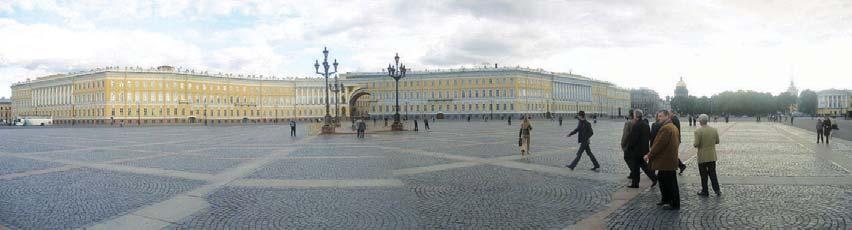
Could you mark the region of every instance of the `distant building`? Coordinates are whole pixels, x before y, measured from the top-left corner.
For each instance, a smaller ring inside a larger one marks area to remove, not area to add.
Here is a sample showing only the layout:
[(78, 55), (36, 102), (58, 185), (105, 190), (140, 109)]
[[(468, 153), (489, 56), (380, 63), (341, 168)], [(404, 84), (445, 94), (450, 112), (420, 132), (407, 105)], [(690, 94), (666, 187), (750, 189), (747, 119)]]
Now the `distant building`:
[(798, 97), (799, 90), (797, 88), (794, 84), (793, 80), (791, 80), (788, 89), (785, 91), (788, 93), (797, 97)]
[[(213, 74), (164, 66), (155, 68), (127, 68), (109, 67), (83, 72), (45, 76), (12, 85), (12, 116), (52, 116), (58, 124), (114, 124), (118, 122), (130, 124), (171, 123), (273, 123), (288, 119), (316, 119), (325, 115), (325, 97), (327, 93), (322, 78), (293, 78), (281, 79), (272, 77)], [(590, 114), (617, 116), (625, 115), (630, 105), (630, 92), (611, 83), (574, 74), (515, 67), (501, 67), (415, 71), (409, 71), (406, 77), (399, 81), (400, 114), (419, 116), (446, 116), (450, 118), (483, 117), (505, 117), (510, 115), (569, 116), (583, 110)], [(359, 116), (388, 117), (393, 115), (396, 100), (394, 81), (384, 72), (358, 72), (341, 74), (340, 81), (343, 85), (340, 96), (329, 99), (332, 110), (336, 101), (340, 102), (340, 118)]]
[(677, 82), (675, 92), (675, 97), (688, 97), (689, 93), (685, 82), (684, 82), (682, 77), (679, 78), (681, 79)]
[(817, 92), (818, 103), (817, 108), (817, 114), (820, 115), (852, 117), (852, 90), (842, 89), (830, 89)]
[(663, 108), (664, 101), (659, 97), (658, 93), (653, 90), (646, 88), (640, 88), (638, 89), (633, 89), (630, 91), (631, 97), (631, 108), (636, 109), (640, 109), (646, 112), (646, 114), (652, 114), (657, 111)]
[(11, 99), (10, 99), (3, 97), (4, 98), (0, 98), (0, 125), (4, 125), (9, 124), (13, 120), (12, 113), (12, 106)]

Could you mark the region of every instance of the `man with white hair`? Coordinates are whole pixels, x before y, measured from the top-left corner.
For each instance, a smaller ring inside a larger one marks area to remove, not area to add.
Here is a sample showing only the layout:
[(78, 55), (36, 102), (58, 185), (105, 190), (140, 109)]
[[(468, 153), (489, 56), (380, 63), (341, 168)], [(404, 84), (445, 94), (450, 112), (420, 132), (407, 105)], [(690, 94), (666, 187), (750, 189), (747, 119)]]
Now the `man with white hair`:
[(705, 114), (701, 114), (698, 119), (701, 127), (694, 131), (694, 146), (698, 149), (697, 154), (698, 166), (701, 179), (702, 190), (697, 194), (700, 196), (708, 196), (709, 194), (707, 183), (708, 176), (710, 179), (713, 189), (717, 196), (721, 195), (716, 173), (716, 154), (715, 145), (719, 144), (719, 138), (718, 131), (714, 128), (709, 126), (708, 124), (709, 117)]

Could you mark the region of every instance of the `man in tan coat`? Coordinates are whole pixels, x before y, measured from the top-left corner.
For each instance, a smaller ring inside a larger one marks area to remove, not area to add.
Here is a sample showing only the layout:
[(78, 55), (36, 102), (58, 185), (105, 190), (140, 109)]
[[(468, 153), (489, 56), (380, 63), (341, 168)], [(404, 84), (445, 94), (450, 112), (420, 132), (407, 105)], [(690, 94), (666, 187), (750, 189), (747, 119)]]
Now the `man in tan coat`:
[(716, 152), (715, 145), (719, 144), (719, 138), (718, 131), (714, 128), (708, 125), (709, 116), (705, 114), (701, 114), (698, 119), (701, 127), (694, 131), (695, 136), (694, 145), (698, 150), (697, 153), (698, 166), (701, 179), (702, 189), (698, 194), (700, 196), (708, 196), (709, 194), (707, 183), (709, 176), (713, 189), (717, 196), (721, 195), (716, 173)]
[(678, 210), (680, 206), (679, 192), (676, 173), (678, 169), (678, 152), (680, 140), (678, 135), (680, 132), (671, 121), (671, 112), (664, 110), (657, 113), (657, 120), (661, 123), (661, 127), (656, 136), (649, 152), (644, 159), (649, 162), (651, 169), (658, 171), (657, 177), (659, 184), (662, 200), (656, 205), (668, 205), (663, 209), (672, 210)]

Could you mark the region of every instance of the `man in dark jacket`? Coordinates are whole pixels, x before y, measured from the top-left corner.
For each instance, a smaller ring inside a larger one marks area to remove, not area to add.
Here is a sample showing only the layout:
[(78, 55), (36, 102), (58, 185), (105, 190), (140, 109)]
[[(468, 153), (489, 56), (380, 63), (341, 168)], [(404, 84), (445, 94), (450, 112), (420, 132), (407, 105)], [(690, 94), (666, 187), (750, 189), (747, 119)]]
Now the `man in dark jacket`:
[[(672, 113), (673, 115), (671, 119), (671, 122), (674, 124), (678, 131), (677, 134), (679, 141), (681, 138), (681, 134), (679, 131), (681, 128), (680, 121), (676, 113)], [(680, 169), (679, 174), (683, 175), (682, 174), (686, 167), (680, 159), (678, 159), (678, 168)]]
[(637, 189), (640, 181), (640, 170), (644, 171), (653, 183), (652, 182), (652, 187), (657, 184), (655, 173), (649, 169), (647, 164), (643, 159), (644, 154), (649, 152), (650, 129), (648, 125), (648, 121), (642, 118), (644, 114), (642, 110), (638, 110), (633, 111), (633, 125), (627, 138), (627, 143), (626, 147), (627, 151), (627, 159), (629, 163), (630, 171), (631, 183), (628, 187)]
[(569, 133), (568, 137), (578, 134), (578, 141), (580, 145), (575, 158), (570, 164), (565, 166), (572, 170), (575, 168), (583, 153), (585, 151), (590, 158), (594, 166), (591, 170), (597, 170), (600, 166), (590, 149), (589, 142), (590, 137), (593, 135), (593, 130), (590, 123), (585, 119), (585, 111), (579, 111), (578, 116), (579, 121), (577, 127), (573, 131)]

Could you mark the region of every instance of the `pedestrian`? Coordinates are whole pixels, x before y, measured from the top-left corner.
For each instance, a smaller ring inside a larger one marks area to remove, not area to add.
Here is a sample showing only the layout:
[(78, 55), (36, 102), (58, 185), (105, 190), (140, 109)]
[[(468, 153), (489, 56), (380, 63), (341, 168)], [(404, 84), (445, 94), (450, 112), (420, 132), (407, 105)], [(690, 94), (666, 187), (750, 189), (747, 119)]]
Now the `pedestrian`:
[(532, 127), (527, 116), (523, 116), (523, 118), (521, 126), (519, 133), (519, 144), (522, 157), (526, 155), (524, 154), (529, 154), (531, 139), (531, 133)]
[(584, 150), (590, 158), (594, 166), (591, 170), (598, 170), (600, 166), (592, 152), (591, 152), (589, 144), (591, 136), (594, 134), (591, 124), (586, 120), (584, 111), (579, 111), (578, 116), (578, 125), (573, 131), (569, 133), (567, 137), (571, 137), (575, 134), (579, 134), (578, 137), (578, 141), (580, 145), (575, 158), (570, 164), (565, 166), (573, 170), (574, 170), (582, 155)]
[(671, 211), (680, 209), (680, 202), (676, 171), (678, 168), (678, 151), (680, 142), (678, 133), (680, 132), (676, 126), (672, 123), (671, 116), (672, 115), (669, 111), (663, 110), (657, 113), (657, 121), (660, 122), (661, 126), (648, 153), (644, 156), (644, 160), (649, 162), (651, 169), (658, 171), (657, 177), (660, 185), (661, 201), (656, 205), (669, 205), (663, 208)]
[(469, 114), (467, 117), (467, 122), (470, 122), (471, 118), (471, 117)]
[(688, 114), (688, 125), (691, 126), (693, 125), (693, 119), (691, 114)]
[(559, 125), (560, 126), (562, 126), (563, 120), (563, 119), (560, 115), (558, 119)]
[(508, 118), (508, 126), (511, 126), (512, 118), (510, 115)]
[[(635, 123), (633, 119), (634, 113), (633, 115), (634, 110), (631, 109), (628, 116), (627, 116), (623, 126), (621, 141), (620, 145), (622, 149), (625, 162), (630, 169), (631, 164), (627, 145), (628, 147), (628, 137), (631, 133), (631, 129)], [(628, 174), (628, 179), (632, 179), (633, 174), (632, 172)]]
[(793, 125), (794, 125), (794, 116), (791, 115), (790, 118), (790, 124)]
[(430, 128), (428, 119), (424, 119), (423, 124), (424, 122), (424, 128), (428, 131)]
[(646, 174), (652, 182), (651, 188), (657, 184), (657, 177), (653, 170), (649, 169), (648, 165), (643, 158), (644, 154), (649, 153), (650, 128), (648, 125), (648, 121), (644, 119), (644, 112), (640, 109), (631, 112), (632, 121), (630, 131), (627, 138), (626, 151), (627, 159), (630, 171), (631, 184), (627, 187), (632, 188), (638, 188), (640, 180), (640, 170)]
[(721, 195), (716, 172), (716, 152), (715, 145), (719, 144), (719, 137), (717, 129), (711, 127), (707, 124), (709, 117), (705, 114), (701, 114), (698, 119), (700, 123), (700, 127), (694, 131), (694, 145), (697, 149), (697, 154), (698, 166), (701, 179), (702, 189), (698, 194), (700, 196), (708, 196), (709, 194), (707, 183), (709, 178), (714, 191), (717, 196)]
[(366, 122), (362, 120), (359, 119), (358, 124), (358, 137), (361, 138), (365, 138), (365, 132), (367, 127), (366, 126)]
[(817, 141), (818, 144), (822, 142), (824, 140), (823, 125), (823, 121), (820, 117), (817, 121), (816, 125)]
[(825, 116), (825, 118), (823, 122), (823, 132), (825, 143), (826, 144), (828, 145), (830, 143), (831, 133), (833, 128), (831, 118), (830, 120), (829, 116)]
[(292, 120), (289, 121), (290, 131), (290, 136), (295, 137), (296, 135), (296, 122)]
[[(681, 134), (680, 132), (681, 128), (681, 124), (677, 114), (671, 112), (668, 114), (672, 114), (671, 120), (672, 124), (676, 127), (678, 131), (676, 134), (678, 137), (678, 141), (682, 140), (681, 139)], [(680, 170), (679, 175), (683, 175), (682, 174), (686, 167), (686, 166), (678, 157), (678, 167)]]
[(384, 126), (387, 127), (388, 125), (388, 119), (386, 116), (384, 119)]
[(725, 123), (728, 123), (729, 122), (729, 118), (730, 116), (729, 115), (725, 115)]
[(414, 131), (417, 132), (418, 130), (418, 120), (416, 119), (414, 119)]

